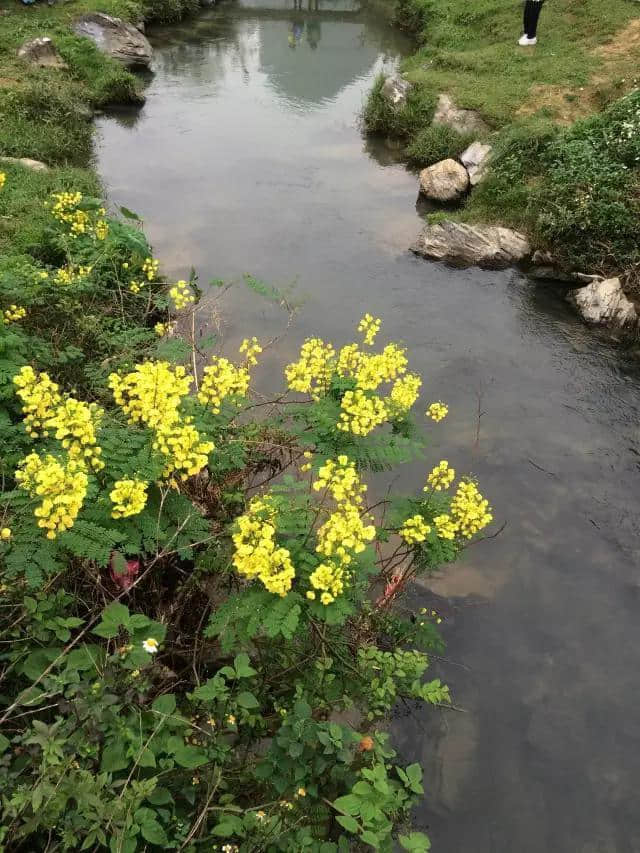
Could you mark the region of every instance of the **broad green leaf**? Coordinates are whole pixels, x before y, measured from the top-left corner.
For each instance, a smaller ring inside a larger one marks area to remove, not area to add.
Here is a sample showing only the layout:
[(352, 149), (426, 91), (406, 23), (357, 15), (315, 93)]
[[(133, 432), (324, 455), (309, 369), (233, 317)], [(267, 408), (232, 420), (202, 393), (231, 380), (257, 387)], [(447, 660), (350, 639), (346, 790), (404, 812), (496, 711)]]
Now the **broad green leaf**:
[(234, 660), (234, 667), (237, 678), (243, 678), (250, 677), (258, 673), (251, 667), (249, 656), (245, 653), (239, 653)]
[(253, 694), (247, 691), (240, 692), (237, 697), (237, 704), (246, 709), (259, 708), (259, 703), (256, 698)]
[(359, 813), (360, 805), (359, 799), (355, 796), (348, 794), (337, 799), (332, 803), (337, 809), (349, 815), (354, 815)]
[(206, 763), (208, 759), (205, 753), (193, 746), (188, 744), (181, 744), (173, 753), (176, 763), (185, 768), (193, 769)]
[(142, 837), (148, 842), (162, 846), (166, 846), (168, 843), (168, 838), (163, 828), (159, 822), (154, 820), (152, 820), (142, 823), (140, 829)]
[(125, 757), (124, 750), (124, 745), (120, 743), (114, 743), (106, 746), (103, 750), (101, 762), (101, 770), (109, 772), (115, 772), (124, 769), (129, 766), (129, 760)]
[(359, 829), (358, 824), (354, 818), (349, 816), (339, 815), (336, 819), (339, 824), (345, 829), (353, 834), (357, 834)]
[(176, 700), (174, 694), (163, 694), (154, 700), (151, 707), (156, 712), (167, 715), (172, 714), (176, 708)]
[(147, 801), (156, 806), (167, 805), (173, 803), (173, 799), (168, 789), (160, 786), (154, 789), (147, 797)]

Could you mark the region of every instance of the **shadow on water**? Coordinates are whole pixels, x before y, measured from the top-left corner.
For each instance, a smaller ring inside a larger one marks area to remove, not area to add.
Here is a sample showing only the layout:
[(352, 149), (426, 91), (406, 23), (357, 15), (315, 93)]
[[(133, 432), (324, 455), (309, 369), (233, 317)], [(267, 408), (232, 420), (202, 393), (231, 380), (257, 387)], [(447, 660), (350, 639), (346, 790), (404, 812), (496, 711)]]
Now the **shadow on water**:
[[(517, 272), (455, 271), (420, 261), (406, 251), (420, 227), (415, 180), (388, 145), (362, 139), (356, 117), (377, 72), (394, 64), (407, 46), (385, 23), (354, 2), (265, 3), (227, 3), (177, 27), (151, 32), (156, 54), (146, 104), (133, 120), (128, 112), (100, 119), (99, 168), (113, 200), (145, 215), (147, 230), (168, 274), (185, 277), (194, 264), (203, 281), (252, 272), (278, 285), (292, 283), (304, 306), (291, 332), (265, 359), (257, 380), (266, 391), (276, 387), (281, 370), (309, 333), (344, 343), (364, 310), (384, 318), (384, 335), (406, 343), (425, 384), (424, 401), (446, 399), (451, 411), (446, 424), (429, 430), (434, 461), (447, 457), (460, 470), (476, 473), (506, 528), (499, 538), (475, 546), (443, 577), (416, 587), (409, 605), (418, 608), (436, 601), (445, 611), (446, 661), (437, 662), (438, 672), (451, 686), (459, 712), (402, 712), (394, 734), (405, 758), (426, 764), (427, 797), (417, 816), (440, 853), (629, 853), (640, 850), (640, 816), (634, 791), (640, 775), (637, 656), (640, 645), (640, 585), (637, 506), (640, 474), (638, 363), (615, 343), (584, 328), (552, 290), (535, 287)], [(283, 330), (283, 316), (242, 289), (232, 290), (222, 310), (222, 348), (231, 354), (246, 334), (267, 338)], [(425, 472), (408, 465), (396, 487), (419, 490)]]

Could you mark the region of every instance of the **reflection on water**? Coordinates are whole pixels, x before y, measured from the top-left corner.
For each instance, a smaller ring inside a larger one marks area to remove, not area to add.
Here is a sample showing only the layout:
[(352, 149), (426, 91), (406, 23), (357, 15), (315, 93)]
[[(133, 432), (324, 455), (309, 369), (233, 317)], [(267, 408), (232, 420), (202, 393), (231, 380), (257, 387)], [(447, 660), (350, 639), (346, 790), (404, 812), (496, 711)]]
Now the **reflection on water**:
[[(305, 336), (314, 333), (344, 344), (364, 310), (383, 317), (388, 338), (405, 341), (428, 389), (423, 400), (446, 399), (452, 409), (447, 422), (431, 429), (433, 454), (477, 475), (506, 527), (500, 538), (472, 547), (461, 564), (430, 586), (417, 586), (411, 605), (420, 608), (437, 599), (446, 612), (447, 661), (437, 661), (438, 673), (451, 685), (459, 711), (436, 713), (403, 711), (395, 731), (405, 757), (426, 764), (427, 800), (416, 816), (440, 853), (636, 853), (640, 848), (640, 817), (634, 792), (640, 775), (640, 728), (636, 649), (640, 648), (640, 585), (637, 508), (640, 455), (637, 432), (640, 382), (636, 363), (583, 326), (549, 290), (536, 290), (516, 272), (453, 271), (417, 260), (405, 251), (421, 224), (415, 209), (416, 178), (395, 162), (394, 152), (362, 139), (355, 118), (376, 72), (403, 50), (403, 42), (357, 3), (256, 0), (252, 6), (224, 5), (178, 27), (150, 34), (156, 50), (147, 103), (133, 121), (131, 112), (100, 120), (99, 167), (113, 199), (145, 215), (147, 229), (168, 273), (184, 278), (193, 263), (203, 281), (251, 272), (279, 285), (292, 283), (305, 305), (288, 337), (267, 354), (258, 382), (268, 390)], [(282, 331), (283, 315), (238, 288), (224, 303), (222, 331), (225, 351), (232, 352), (247, 333), (267, 338)], [(424, 475), (417, 465), (406, 470), (397, 488), (420, 489)]]

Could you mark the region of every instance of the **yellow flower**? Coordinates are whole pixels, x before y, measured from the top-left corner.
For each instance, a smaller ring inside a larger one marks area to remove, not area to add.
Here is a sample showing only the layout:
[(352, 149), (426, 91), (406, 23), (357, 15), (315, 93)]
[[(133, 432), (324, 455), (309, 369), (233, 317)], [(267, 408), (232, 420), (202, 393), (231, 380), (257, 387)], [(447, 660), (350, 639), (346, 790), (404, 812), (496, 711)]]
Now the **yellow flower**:
[(123, 410), (128, 417), (130, 423), (141, 423), (153, 429), (172, 423), (179, 419), (178, 408), (182, 400), (188, 393), (192, 381), (183, 367), (173, 367), (167, 361), (149, 362), (137, 365), (133, 371), (122, 377), (114, 373), (109, 376), (108, 383), (113, 392), (115, 401)]
[(215, 414), (219, 414), (222, 401), (227, 397), (245, 397), (249, 386), (250, 378), (248, 369), (244, 367), (237, 367), (225, 358), (213, 357), (211, 365), (205, 367), (202, 381), (198, 395), (200, 402), (206, 405), (210, 405)]
[(6, 181), (6, 175), (4, 172), (0, 171), (0, 188), (1, 190), (4, 186)]
[(111, 514), (113, 518), (120, 518), (127, 517), (139, 514), (146, 505), (148, 484), (144, 481), (136, 479), (123, 479), (115, 482), (113, 490), (110, 493), (110, 498), (114, 506)]
[(439, 538), (449, 540), (455, 539), (457, 528), (454, 522), (448, 514), (443, 514), (435, 517), (433, 520), (436, 527), (436, 532)]
[(154, 259), (148, 256), (144, 261), (142, 265), (142, 272), (146, 277), (148, 281), (153, 281), (156, 277), (158, 272), (159, 266), (159, 261)]
[(405, 521), (399, 532), (401, 536), (407, 544), (412, 545), (425, 541), (426, 537), (430, 532), (431, 528), (426, 523), (422, 515), (416, 514)]
[(6, 527), (5, 527), (0, 530), (0, 540), (2, 541), (6, 541), (10, 540), (12, 533), (10, 528)]
[(426, 412), (426, 416), (437, 422), (438, 422), (444, 419), (448, 413), (448, 406), (440, 401), (430, 404)]
[(173, 301), (175, 310), (178, 311), (182, 310), (190, 304), (195, 302), (195, 295), (187, 282), (183, 280), (179, 280), (169, 291), (169, 295)]
[(63, 286), (68, 286), (79, 282), (87, 278), (90, 274), (92, 270), (92, 266), (75, 266), (70, 264), (57, 270), (54, 279), (54, 283)]
[(100, 240), (105, 240), (108, 235), (109, 231), (109, 227), (107, 222), (103, 219), (99, 219), (96, 223), (94, 229), (96, 238)]
[(370, 313), (366, 313), (358, 325), (358, 331), (364, 334), (364, 343), (369, 346), (373, 345), (376, 336), (381, 326), (381, 320), (376, 318), (375, 320)]
[(291, 588), (295, 573), (288, 549), (277, 546), (275, 520), (276, 513), (270, 497), (253, 498), (248, 507), (247, 512), (236, 519), (236, 530), (232, 538), (235, 550), (232, 562), (239, 573), (251, 579), (258, 578), (269, 592), (284, 597)]
[(163, 337), (167, 332), (168, 328), (167, 324), (161, 322), (155, 323), (154, 330), (159, 337)]
[(129, 291), (135, 294), (138, 294), (143, 286), (144, 286), (144, 282), (139, 282), (135, 280), (131, 280), (129, 286)]
[(25, 308), (14, 304), (13, 304), (3, 311), (3, 323), (7, 325), (13, 322), (17, 322), (25, 317), (27, 313)]
[(69, 459), (62, 463), (49, 453), (43, 458), (32, 452), (22, 460), (15, 474), (19, 487), (25, 489), (32, 498), (43, 498), (34, 511), (39, 527), (47, 531), (46, 537), (54, 540), (58, 534), (72, 527), (81, 508), (87, 491), (88, 479), (82, 463)]
[(451, 516), (457, 528), (462, 536), (469, 539), (489, 524), (493, 519), (488, 501), (481, 495), (474, 482), (468, 481), (459, 483), (455, 496), (452, 500), (450, 510)]
[(255, 336), (250, 339), (245, 338), (242, 343), (239, 350), (240, 353), (246, 353), (246, 362), (248, 366), (255, 366), (258, 362), (256, 356), (262, 352), (262, 348), (258, 342), (258, 340)]
[(357, 435), (365, 436), (377, 426), (385, 422), (388, 417), (388, 412), (384, 402), (375, 396), (368, 396), (359, 388), (354, 391), (347, 391), (342, 398), (340, 420), (337, 425), (337, 429)]
[(306, 791), (303, 787), (299, 787), (296, 792), (296, 796), (301, 797), (305, 797), (306, 795)]
[(310, 600), (315, 600), (316, 596), (315, 592), (311, 591), (313, 590), (308, 590), (306, 593), (306, 598)]
[(448, 489), (455, 477), (455, 470), (450, 468), (446, 460), (442, 460), (438, 465), (434, 467), (428, 476), (427, 480), (427, 484), (422, 491), (428, 492), (432, 490), (436, 491), (440, 491)]
[(227, 723), (231, 726), (235, 726), (236, 724), (236, 718), (233, 714), (229, 714), (226, 719), (227, 719)]
[(412, 408), (418, 398), (420, 389), (422, 382), (421, 378), (415, 374), (408, 374), (394, 381), (389, 398), (385, 401), (388, 409), (391, 414), (396, 417), (404, 415)]
[(310, 393), (314, 399), (318, 399), (327, 392), (335, 364), (335, 350), (331, 344), (326, 344), (319, 338), (309, 338), (302, 344), (299, 360), (290, 364), (285, 368), (285, 376), (290, 390), (302, 393)]

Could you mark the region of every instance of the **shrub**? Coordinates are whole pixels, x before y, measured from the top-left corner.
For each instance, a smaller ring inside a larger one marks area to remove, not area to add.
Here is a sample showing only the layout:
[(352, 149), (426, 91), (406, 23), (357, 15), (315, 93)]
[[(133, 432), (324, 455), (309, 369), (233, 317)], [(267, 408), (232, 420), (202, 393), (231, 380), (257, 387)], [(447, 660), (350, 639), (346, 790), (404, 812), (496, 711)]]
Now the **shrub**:
[(410, 91), (405, 104), (401, 106), (394, 106), (383, 96), (382, 91), (385, 79), (384, 75), (380, 75), (376, 80), (365, 105), (363, 112), (363, 123), (367, 132), (405, 140), (410, 139), (418, 130), (431, 122), (435, 108), (435, 98), (421, 91), (414, 89)]
[[(177, 308), (198, 311), (197, 282), (165, 283), (131, 212), (122, 210), (127, 222), (108, 217), (99, 201), (70, 191), (53, 195), (48, 208), (50, 241), (57, 263), (23, 256), (3, 266), (0, 291), (0, 439), (3, 443), (0, 544), (4, 605), (3, 699), (0, 776), (3, 793), (0, 838), (6, 849), (59, 850), (99, 850), (209, 849), (217, 840), (225, 851), (348, 851), (359, 843), (390, 852), (400, 824), (423, 792), (420, 766), (400, 766), (381, 724), (399, 698), (438, 706), (450, 702), (448, 687), (429, 677), (427, 650), (441, 648), (435, 611), (414, 616), (399, 605), (406, 584), (457, 558), (467, 542), (492, 520), (487, 502), (469, 478), (458, 479), (446, 460), (433, 467), (419, 496), (368, 496), (365, 472), (387, 469), (424, 453), (409, 416), (422, 386), (401, 346), (375, 347), (381, 322), (366, 314), (357, 327), (363, 339), (339, 348), (313, 337), (303, 343), (298, 358), (285, 368), (286, 389), (264, 408), (250, 401), (251, 372), (266, 344), (247, 338), (236, 357), (209, 354), (198, 378), (184, 367), (198, 362), (195, 346), (171, 336)], [(413, 832), (396, 839), (406, 850), (428, 851), (428, 837)], [(426, 410), (436, 424), (448, 413), (439, 401)], [(267, 286), (249, 279), (256, 292), (269, 293)]]

